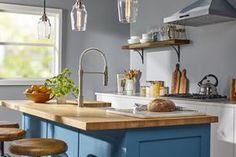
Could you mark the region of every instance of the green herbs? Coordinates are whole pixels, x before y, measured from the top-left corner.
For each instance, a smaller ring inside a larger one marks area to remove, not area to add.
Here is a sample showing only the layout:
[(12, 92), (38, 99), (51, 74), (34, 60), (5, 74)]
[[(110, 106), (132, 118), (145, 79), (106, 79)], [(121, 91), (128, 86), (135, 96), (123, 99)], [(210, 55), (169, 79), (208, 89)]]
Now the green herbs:
[(69, 69), (65, 69), (62, 73), (56, 76), (46, 80), (44, 85), (52, 90), (52, 95), (56, 97), (59, 97), (64, 96), (69, 93), (72, 92), (72, 93), (76, 98), (79, 93), (79, 91), (77, 87), (74, 83), (70, 78), (71, 71)]

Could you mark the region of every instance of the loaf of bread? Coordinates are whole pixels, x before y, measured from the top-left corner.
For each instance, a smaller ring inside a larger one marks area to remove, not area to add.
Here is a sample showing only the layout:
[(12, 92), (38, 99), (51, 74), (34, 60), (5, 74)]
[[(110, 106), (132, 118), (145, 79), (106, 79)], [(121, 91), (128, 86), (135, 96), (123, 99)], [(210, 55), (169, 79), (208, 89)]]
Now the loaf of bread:
[(174, 102), (170, 101), (171, 100), (156, 99), (152, 101), (151, 101), (149, 105), (148, 106), (148, 111), (153, 112), (171, 112), (175, 110), (175, 106)]

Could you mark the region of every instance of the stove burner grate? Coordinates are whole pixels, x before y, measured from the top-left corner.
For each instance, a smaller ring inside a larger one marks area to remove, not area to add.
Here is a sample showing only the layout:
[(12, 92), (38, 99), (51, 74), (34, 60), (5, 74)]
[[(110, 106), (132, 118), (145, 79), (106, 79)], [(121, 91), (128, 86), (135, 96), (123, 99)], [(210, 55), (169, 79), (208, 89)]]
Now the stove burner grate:
[(166, 97), (181, 98), (196, 99), (227, 99), (227, 96), (217, 95), (208, 95), (194, 94), (196, 93), (190, 94), (191, 93), (187, 94), (168, 94), (163, 96)]

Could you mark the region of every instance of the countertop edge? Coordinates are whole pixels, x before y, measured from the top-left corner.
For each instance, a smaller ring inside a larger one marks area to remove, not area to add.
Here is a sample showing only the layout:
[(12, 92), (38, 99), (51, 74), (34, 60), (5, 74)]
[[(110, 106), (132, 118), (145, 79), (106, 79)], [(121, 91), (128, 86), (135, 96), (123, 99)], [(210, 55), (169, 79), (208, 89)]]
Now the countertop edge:
[(87, 122), (79, 119), (75, 119), (68, 117), (62, 116), (52, 113), (47, 113), (46, 111), (42, 111), (37, 109), (32, 108), (34, 107), (24, 106), (27, 104), (21, 104), (16, 101), (12, 102), (8, 100), (9, 101), (1, 101), (0, 100), (1, 104), (0, 106), (15, 110), (34, 116), (51, 121), (79, 129), (87, 131), (103, 130), (122, 129), (133, 129), (138, 128), (159, 127), (169, 126), (184, 125), (206, 124), (214, 123), (218, 122), (218, 117), (214, 116), (205, 116), (183, 117), (170, 118), (148, 119), (144, 119), (132, 118), (121, 116), (117, 116), (116, 114), (116, 117), (127, 118), (127, 120), (121, 119), (123, 120), (111, 121), (104, 121), (99, 122), (95, 120), (94, 122)]
[[(236, 102), (230, 101), (226, 100), (228, 101), (223, 101), (217, 102), (211, 101), (207, 102), (209, 101), (194, 100), (178, 98), (164, 97), (159, 97), (163, 99), (168, 99), (173, 101), (177, 103), (192, 103), (194, 105), (199, 105), (216, 106), (222, 106), (236, 108)], [(150, 101), (156, 98), (150, 97), (145, 97), (137, 95), (130, 96), (121, 94), (113, 93), (115, 92), (108, 93), (96, 92), (95, 95), (98, 96), (98, 95), (103, 96), (120, 97), (127, 99), (132, 99), (145, 100)]]

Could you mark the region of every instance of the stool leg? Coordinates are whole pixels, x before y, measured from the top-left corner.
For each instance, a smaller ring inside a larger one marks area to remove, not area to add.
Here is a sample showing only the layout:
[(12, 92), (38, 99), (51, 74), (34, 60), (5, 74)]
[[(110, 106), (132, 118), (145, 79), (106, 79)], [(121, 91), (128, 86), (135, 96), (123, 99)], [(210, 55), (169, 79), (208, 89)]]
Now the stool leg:
[(12, 157), (10, 155), (6, 154), (5, 155), (4, 148), (4, 142), (0, 142), (0, 157)]
[(0, 142), (0, 151), (1, 157), (5, 156), (4, 155), (4, 142)]

